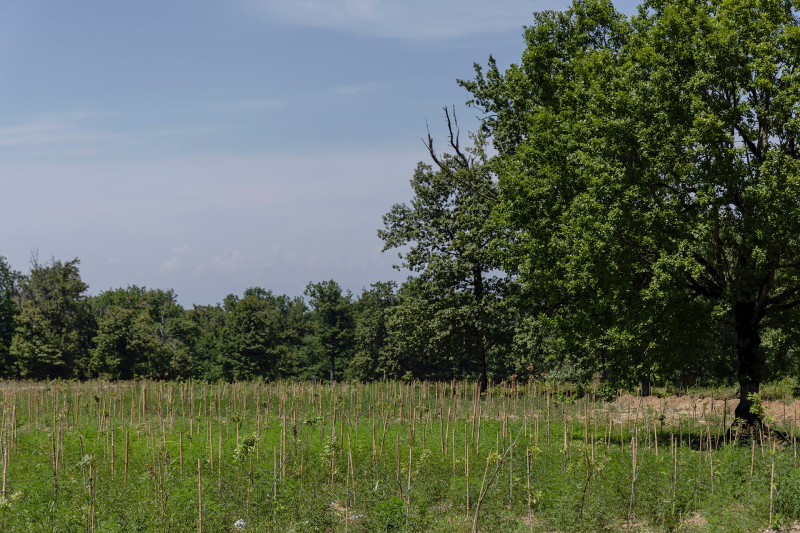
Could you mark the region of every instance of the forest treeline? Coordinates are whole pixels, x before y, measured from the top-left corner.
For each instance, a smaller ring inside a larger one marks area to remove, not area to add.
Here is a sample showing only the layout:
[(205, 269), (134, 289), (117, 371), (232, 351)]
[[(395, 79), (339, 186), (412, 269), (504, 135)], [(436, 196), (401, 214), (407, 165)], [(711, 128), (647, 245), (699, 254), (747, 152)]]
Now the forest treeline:
[[(472, 314), (478, 312), (472, 288), (438, 286), (426, 276), (411, 277), (404, 283), (376, 282), (354, 296), (333, 280), (309, 284), (302, 296), (279, 295), (260, 287), (247, 288), (241, 295), (230, 294), (219, 304), (184, 307), (178, 303), (176, 291), (132, 286), (108, 290), (92, 296), (80, 276), (79, 259), (33, 261), (27, 274), (15, 270), (0, 256), (0, 367), (3, 379), (164, 379), (231, 380), (296, 378), (331, 380), (331, 367), (335, 380), (410, 379), (440, 380), (478, 379), (482, 368), (476, 358), (476, 329)], [(582, 369), (574, 365), (555, 334), (542, 302), (537, 307), (519, 282), (505, 276), (500, 292), (500, 277), (495, 278), (482, 306), (488, 315), (482, 324), (488, 379), (494, 381), (529, 375), (581, 380), (603, 371), (602, 366)], [(735, 362), (734, 346), (722, 336), (716, 353), (708, 361), (698, 361), (671, 376), (657, 376), (681, 385), (726, 381)], [(781, 377), (794, 374), (794, 362), (768, 344), (771, 377)], [(606, 377), (622, 384), (640, 376), (626, 373), (616, 376), (606, 369)]]
[[(395, 282), (375, 283), (356, 295), (344, 290), (334, 280), (308, 284), (303, 296), (278, 295), (259, 287), (248, 288), (240, 295), (229, 294), (220, 304), (182, 307), (174, 291), (131, 286), (90, 295), (86, 284), (81, 279), (78, 260), (33, 262), (27, 275), (11, 269), (5, 259), (0, 257), (0, 276), (2, 291), (0, 323), (0, 368), (4, 379), (173, 379), (230, 380), (295, 378), (304, 379), (443, 379), (476, 377), (474, 330), (470, 329), (468, 310), (455, 292), (438, 301), (429, 291), (433, 288), (415, 278), (398, 287)], [(485, 339), (492, 378), (504, 378), (530, 364), (527, 347), (521, 344), (520, 323), (510, 314), (491, 328)]]
[(502, 71), (491, 56), (485, 66), (476, 64), (474, 78), (457, 82), (469, 93), (468, 105), (482, 120), (464, 145), (453, 108), (444, 115), (449, 131), (444, 150), (428, 136), (429, 166), (420, 162), (412, 178), (413, 200), (390, 208), (378, 233), (386, 251), (400, 249), (400, 266), (412, 274), (403, 284), (377, 283), (352, 296), (332, 281), (310, 284), (302, 297), (281, 296), (253, 287), (216, 305), (181, 309), (171, 291), (129, 287), (89, 296), (75, 261), (34, 263), (26, 276), (3, 263), (0, 332), (3, 375), (10, 378), (66, 377), (243, 379), (265, 377), (476, 379), (484, 389), (489, 381), (547, 373), (574, 380), (600, 379), (609, 384), (739, 382), (740, 400), (735, 416), (753, 422), (750, 407), (762, 381), (798, 374), (800, 362), (800, 38), (800, 4), (781, 0), (647, 0), (631, 18), (619, 13), (608, 0), (575, 0), (567, 10), (536, 12), (524, 31), (525, 50), (519, 62)]

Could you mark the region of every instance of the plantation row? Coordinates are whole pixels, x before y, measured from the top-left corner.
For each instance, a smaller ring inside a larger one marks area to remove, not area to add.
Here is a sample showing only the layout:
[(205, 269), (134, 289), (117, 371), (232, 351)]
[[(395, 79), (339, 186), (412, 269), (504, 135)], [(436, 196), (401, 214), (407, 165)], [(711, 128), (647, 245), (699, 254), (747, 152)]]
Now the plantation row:
[(0, 385), (2, 481), (0, 530), (5, 531), (529, 531), (666, 530), (714, 527), (730, 531), (751, 531), (800, 518), (800, 475), (797, 470), (796, 409), (784, 407), (766, 432), (728, 433), (735, 402), (722, 397), (643, 398), (629, 394), (609, 403), (590, 391), (583, 396), (568, 384), (552, 382), (501, 383), (480, 394), (477, 382), (379, 382), (328, 385), (308, 382), (245, 382), (214, 384), (137, 381), (124, 383), (4, 382)]

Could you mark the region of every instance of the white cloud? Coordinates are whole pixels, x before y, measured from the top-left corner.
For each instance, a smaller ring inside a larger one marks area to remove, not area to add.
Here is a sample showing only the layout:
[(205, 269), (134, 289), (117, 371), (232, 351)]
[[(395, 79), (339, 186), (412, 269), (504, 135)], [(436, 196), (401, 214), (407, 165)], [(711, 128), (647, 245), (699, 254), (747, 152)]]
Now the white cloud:
[(230, 272), (234, 271), (239, 267), (248, 262), (249, 262), (248, 257), (237, 250), (227, 250), (225, 254), (216, 256), (211, 262), (211, 266), (216, 269)]
[(255, 99), (253, 100), (244, 100), (235, 102), (231, 102), (224, 104), (219, 107), (219, 111), (232, 111), (236, 112), (253, 111), (263, 111), (277, 109), (284, 105), (284, 101), (279, 99)]
[(68, 159), (90, 161), (105, 157), (115, 157), (122, 153), (129, 157), (132, 153), (136, 159), (142, 159), (143, 150), (165, 151), (167, 146), (194, 143), (198, 139), (209, 138), (225, 129), (216, 125), (204, 125), (192, 127), (128, 128), (126, 122), (133, 114), (92, 112), (91, 111), (62, 111), (29, 115), (14, 123), (0, 123), (0, 149), (2, 156), (16, 159), (57, 160)]
[(51, 113), (33, 115), (23, 122), (11, 126), (0, 127), (0, 146), (31, 146), (77, 140), (87, 140), (95, 137), (99, 134), (86, 125), (88, 120), (112, 116), (112, 113), (100, 113), (84, 111), (63, 111)]
[(122, 134), (117, 136), (126, 139), (134, 139), (138, 138), (147, 139), (154, 137), (169, 137), (167, 136), (184, 137), (200, 135), (216, 132), (220, 130), (220, 128), (215, 126), (206, 126), (202, 127), (182, 128), (168, 128), (149, 130), (143, 132)]
[(371, 83), (367, 83), (350, 85), (338, 87), (336, 91), (339, 95), (348, 96), (361, 94), (376, 88), (381, 84), (373, 82)]
[(177, 270), (180, 265), (181, 265), (182, 261), (179, 257), (173, 257), (173, 258), (163, 261), (158, 269), (158, 273), (163, 274), (171, 273)]
[(532, 22), (532, 11), (566, 7), (566, 2), (554, 0), (498, 0), (491, 2), (483, 0), (315, 0), (253, 0), (258, 9), (271, 19), (290, 24), (334, 29), (375, 36), (413, 40), (442, 40), (469, 35), (518, 29)]
[(214, 256), (210, 261), (201, 263), (194, 271), (193, 274), (200, 274), (208, 271), (212, 271), (228, 273), (233, 273), (240, 270), (245, 267), (252, 266), (255, 260), (236, 250), (226, 250), (223, 254)]
[(174, 252), (177, 254), (183, 254), (187, 253), (191, 251), (191, 247), (187, 245), (183, 245), (178, 247), (174, 248)]
[(31, 123), (2, 128), (0, 128), (0, 145), (5, 146), (28, 145), (36, 145), (61, 141), (76, 138), (77, 131), (69, 124), (53, 122), (41, 122), (39, 123)]

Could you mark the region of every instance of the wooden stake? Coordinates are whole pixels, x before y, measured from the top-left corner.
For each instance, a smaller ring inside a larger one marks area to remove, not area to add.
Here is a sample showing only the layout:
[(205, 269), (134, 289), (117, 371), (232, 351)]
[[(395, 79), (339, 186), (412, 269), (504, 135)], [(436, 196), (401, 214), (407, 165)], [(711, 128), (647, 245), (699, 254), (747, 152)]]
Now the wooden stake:
[(383, 453), (384, 446), (385, 440), (388, 421), (389, 414), (388, 411), (385, 415), (385, 420), (384, 418), (382, 437), (381, 441), (380, 454), (382, 457)]
[(182, 429), (179, 434), (179, 457), (181, 474), (183, 474), (183, 434)]
[(126, 437), (125, 460), (125, 466), (124, 479), (127, 484), (128, 477), (129, 457), (129, 431), (126, 430)]
[[(209, 436), (208, 437), (210, 452), (209, 456), (210, 458), (210, 467), (213, 474), (214, 467), (214, 458), (213, 435), (213, 430), (212, 425), (210, 422), (208, 425), (208, 432)], [(221, 437), (221, 431), (220, 434)]]
[(111, 472), (112, 478), (115, 474), (115, 427), (116, 426), (112, 425), (111, 436)]
[(8, 444), (8, 440), (6, 437), (6, 444), (3, 449), (2, 462), (2, 495), (3, 499), (7, 499), (7, 470), (9, 455)]
[(469, 448), (467, 438), (467, 428), (465, 422), (465, 429), (464, 436), (465, 448), (464, 452), (465, 456), (466, 487), (466, 517), (468, 521), (470, 512), (470, 484), (469, 461)]
[[(410, 493), (412, 473), (413, 450), (413, 435), (409, 443), (409, 461), (408, 468), (407, 491), (407, 506), (406, 504), (407, 514), (410, 507)], [(412, 431), (412, 436), (413, 434), (413, 429)]]
[(95, 516), (96, 494), (96, 479), (97, 475), (96, 470), (96, 456), (90, 464), (91, 495), (90, 527), (90, 531), (94, 533), (95, 527)]
[(202, 490), (201, 460), (199, 457), (197, 462), (198, 468), (198, 485), (199, 511), (198, 509), (199, 517), (199, 533), (202, 533), (203, 529), (203, 513)]
[(529, 524), (530, 532), (533, 533), (532, 512), (532, 503), (530, 483), (531, 471), (531, 452), (527, 450), (526, 457), (526, 469), (527, 489), (528, 497), (527, 501), (528, 519)]
[(673, 457), (674, 466), (673, 479), (673, 487), (672, 510), (674, 514), (675, 501), (676, 495), (678, 464), (677, 457), (678, 451), (675, 445), (675, 439), (673, 434), (671, 432), (671, 445)]
[(771, 531), (772, 527), (772, 522), (774, 510), (774, 491), (775, 485), (774, 481), (775, 465), (775, 455), (776, 447), (775, 440), (773, 440), (773, 444), (771, 458), (771, 470), (770, 493), (770, 505), (769, 528)]
[(751, 452), (751, 459), (750, 474), (750, 478), (749, 482), (752, 486), (752, 481), (754, 469), (754, 465), (755, 443), (754, 434), (752, 426), (750, 430)]
[(657, 424), (655, 420), (654, 419), (653, 424), (654, 429), (653, 438), (655, 446), (655, 455), (658, 456), (659, 454), (658, 447), (658, 443)]
[(57, 455), (56, 440), (55, 431), (52, 431), (51, 434), (52, 461), (52, 467), (54, 479), (54, 493), (58, 494), (58, 487), (57, 464)]
[[(513, 444), (510, 449), (509, 458), (509, 469), (510, 473), (509, 478), (509, 492), (510, 506), (513, 501)], [(510, 439), (510, 434), (509, 437)]]

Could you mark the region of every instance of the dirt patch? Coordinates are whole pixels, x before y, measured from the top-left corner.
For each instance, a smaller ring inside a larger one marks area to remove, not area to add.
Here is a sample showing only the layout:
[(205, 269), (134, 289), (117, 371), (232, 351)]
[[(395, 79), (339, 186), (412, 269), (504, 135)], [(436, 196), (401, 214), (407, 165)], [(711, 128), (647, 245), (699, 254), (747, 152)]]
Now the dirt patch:
[(767, 529), (769, 528), (760, 529), (758, 533), (766, 533), (789, 532), (800, 532), (800, 523), (795, 522), (788, 528)]
[(684, 521), (685, 524), (692, 527), (698, 527), (703, 526), (708, 524), (708, 520), (703, 516), (698, 513), (693, 513), (689, 518)]
[[(666, 423), (673, 423), (680, 419), (692, 418), (701, 424), (706, 423), (706, 419), (714, 419), (716, 423), (721, 419), (726, 419), (729, 424), (734, 418), (734, 412), (739, 403), (738, 399), (722, 399), (709, 397), (689, 396), (673, 396), (665, 398), (660, 398), (653, 396), (641, 398), (631, 395), (622, 395), (610, 404), (606, 404), (606, 408), (617, 420), (631, 421), (637, 416), (637, 408), (639, 418), (643, 420), (646, 414), (649, 419), (663, 415)], [(800, 420), (800, 400), (796, 400), (788, 405), (781, 401), (771, 401), (763, 402), (767, 412), (779, 425), (788, 424), (791, 419), (796, 425)]]

